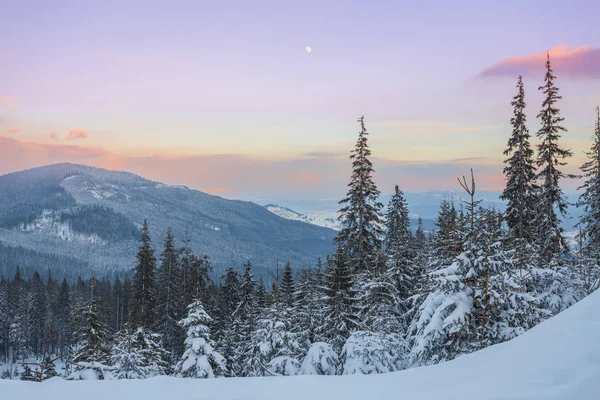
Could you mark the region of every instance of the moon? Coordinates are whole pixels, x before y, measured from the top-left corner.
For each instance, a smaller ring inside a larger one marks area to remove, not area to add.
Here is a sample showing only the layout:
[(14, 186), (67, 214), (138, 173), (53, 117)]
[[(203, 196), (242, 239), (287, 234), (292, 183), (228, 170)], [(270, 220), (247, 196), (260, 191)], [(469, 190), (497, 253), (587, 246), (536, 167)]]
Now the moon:
[(307, 53), (311, 53), (312, 52), (312, 48), (310, 46), (306, 46), (305, 50)]

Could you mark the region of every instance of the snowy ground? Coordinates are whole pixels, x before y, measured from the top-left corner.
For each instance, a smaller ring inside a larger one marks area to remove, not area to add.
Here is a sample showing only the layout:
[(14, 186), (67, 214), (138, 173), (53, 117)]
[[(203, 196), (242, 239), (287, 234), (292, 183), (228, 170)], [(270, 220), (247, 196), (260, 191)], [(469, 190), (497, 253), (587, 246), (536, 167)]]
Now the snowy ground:
[(240, 400), (245, 399), (252, 400), (373, 399), (497, 400), (506, 399), (538, 399), (583, 400), (600, 399), (600, 304), (600, 290), (568, 310), (549, 320), (510, 342), (498, 345), (444, 364), (387, 374), (364, 376), (311, 376), (198, 380), (163, 377), (133, 381), (88, 381), (70, 382), (55, 378), (41, 384), (28, 382), (0, 380), (0, 400), (26, 400), (30, 399), (63, 400), (77, 399), (94, 400), (140, 399), (145, 400)]

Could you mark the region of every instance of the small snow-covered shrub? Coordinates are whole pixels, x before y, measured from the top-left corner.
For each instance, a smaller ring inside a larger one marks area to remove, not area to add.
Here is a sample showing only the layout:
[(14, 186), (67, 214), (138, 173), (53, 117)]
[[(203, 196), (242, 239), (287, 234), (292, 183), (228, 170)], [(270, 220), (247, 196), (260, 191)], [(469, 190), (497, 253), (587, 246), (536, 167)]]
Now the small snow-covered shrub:
[(116, 369), (115, 367), (106, 365), (98, 362), (78, 362), (75, 369), (66, 379), (69, 380), (109, 380), (114, 379), (113, 373)]
[(335, 375), (338, 363), (338, 357), (330, 344), (323, 342), (316, 342), (311, 345), (308, 351), (307, 355), (300, 368), (299, 375)]
[(288, 376), (297, 375), (300, 369), (300, 362), (296, 359), (292, 357), (288, 356), (280, 356), (271, 360), (267, 365), (269, 370), (270, 371), (276, 374)]
[(392, 372), (400, 369), (401, 361), (405, 347), (402, 341), (397, 336), (380, 332), (369, 332), (360, 331), (353, 332), (344, 345), (340, 358), (340, 374), (367, 374)]

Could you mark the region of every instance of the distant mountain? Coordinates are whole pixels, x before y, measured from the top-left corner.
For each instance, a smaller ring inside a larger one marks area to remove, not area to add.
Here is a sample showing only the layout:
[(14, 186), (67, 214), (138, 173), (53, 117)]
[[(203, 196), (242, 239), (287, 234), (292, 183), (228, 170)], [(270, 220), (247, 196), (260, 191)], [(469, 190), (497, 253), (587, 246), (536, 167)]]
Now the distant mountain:
[[(283, 218), (291, 220), (300, 221), (316, 225), (333, 229), (337, 231), (341, 227), (340, 223), (337, 219), (338, 214), (337, 211), (318, 211), (308, 214), (304, 214), (286, 207), (273, 204), (267, 204), (264, 207), (271, 212)], [(423, 218), (422, 219), (423, 228), (427, 231), (435, 230), (435, 223), (433, 219)], [(412, 213), (410, 214), (411, 222), (411, 227), (414, 231), (417, 228), (419, 215)]]
[(286, 207), (279, 206), (274, 204), (269, 204), (264, 206), (269, 211), (285, 219), (299, 221), (336, 230), (340, 230), (340, 224), (337, 218), (337, 211), (326, 211), (316, 212), (309, 215), (298, 212)]
[[(57, 164), (0, 176), (0, 260), (0, 273), (10, 273), (15, 267), (60, 270), (60, 259), (70, 269), (61, 273), (76, 275), (102, 274), (114, 271), (130, 271), (134, 266), (140, 228), (144, 219), (148, 220), (155, 249), (160, 251), (166, 230), (170, 226), (179, 241), (189, 237), (191, 247), (210, 257), (215, 275), (220, 275), (226, 267), (240, 268), (245, 261), (251, 260), (258, 276), (275, 267), (277, 261), (290, 262), (297, 267), (313, 265), (318, 256), (326, 256), (332, 249), (333, 230), (297, 221), (282, 218), (253, 203), (225, 199), (181, 186), (173, 186), (151, 181), (130, 173), (113, 171), (72, 164)], [(74, 271), (74, 265), (80, 265), (80, 270)]]

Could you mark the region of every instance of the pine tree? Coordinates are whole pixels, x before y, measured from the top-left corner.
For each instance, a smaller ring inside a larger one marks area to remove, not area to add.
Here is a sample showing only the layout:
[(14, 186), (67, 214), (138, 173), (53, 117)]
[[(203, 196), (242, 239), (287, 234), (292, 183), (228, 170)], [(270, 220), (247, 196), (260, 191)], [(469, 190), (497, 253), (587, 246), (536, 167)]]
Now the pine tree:
[[(386, 223), (386, 258), (387, 270), (385, 277), (391, 279), (395, 286), (395, 291), (387, 295), (394, 299), (396, 309), (403, 315), (411, 308), (410, 299), (420, 287), (422, 272), (416, 262), (416, 253), (414, 247), (414, 239), (410, 231), (410, 220), (407, 205), (402, 192), (396, 184), (394, 194), (391, 199), (388, 208)], [(393, 324), (386, 332), (397, 332), (398, 326)], [(404, 328), (408, 325), (404, 321)], [(397, 315), (391, 318), (397, 319)]]
[(297, 341), (297, 334), (293, 333), (290, 319), (285, 313), (276, 309), (271, 309), (265, 317), (258, 319), (256, 330), (252, 332), (249, 345), (242, 361), (242, 375), (248, 376), (291, 375), (296, 375), (301, 366), (298, 357), (301, 352), (301, 347)]
[(137, 258), (137, 263), (132, 285), (133, 293), (131, 313), (135, 327), (144, 327), (152, 330), (156, 322), (157, 288), (155, 279), (156, 259), (154, 255), (154, 251), (151, 246), (151, 242), (147, 223), (145, 219), (144, 221)]
[(295, 293), (293, 273), (290, 262), (286, 263), (284, 271), (282, 275), (282, 279), (280, 292), (281, 296), (280, 298), (282, 306), (290, 310), (292, 309), (294, 302), (294, 291)]
[(436, 232), (432, 234), (430, 242), (431, 252), (430, 269), (433, 270), (449, 264), (462, 250), (462, 246), (464, 239), (459, 228), (459, 217), (453, 202), (444, 199), (440, 204), (440, 208), (436, 222), (438, 228)]
[(233, 343), (235, 347), (233, 353), (233, 363), (236, 375), (243, 375), (244, 361), (246, 357), (251, 351), (252, 344), (251, 339), (252, 332), (254, 331), (257, 323), (258, 313), (255, 291), (256, 284), (251, 271), (252, 264), (248, 260), (244, 265), (244, 273), (242, 276), (239, 288), (239, 302), (232, 316), (231, 332), (228, 339)]
[(298, 333), (298, 342), (306, 352), (313, 343), (321, 340), (319, 332), (319, 328), (323, 323), (323, 316), (321, 300), (321, 289), (315, 273), (309, 269), (302, 269), (298, 275), (295, 296), (295, 301), (292, 313), (293, 328), (294, 332)]
[(327, 342), (331, 344), (334, 350), (339, 353), (350, 333), (358, 328), (359, 320), (356, 302), (356, 295), (353, 285), (351, 268), (342, 249), (338, 248), (335, 256), (328, 259), (325, 277), (324, 299), (324, 325), (320, 330), (323, 337)]
[(114, 344), (111, 350), (111, 364), (115, 367), (114, 374), (118, 379), (143, 379), (155, 376), (168, 374), (169, 369), (167, 360), (171, 357), (164, 349), (161, 335), (148, 331), (143, 328), (138, 328), (131, 332), (128, 326), (118, 333)]
[(182, 350), (181, 343), (183, 340), (183, 331), (177, 322), (184, 316), (180, 314), (182, 308), (183, 294), (182, 290), (183, 286), (181, 269), (179, 263), (177, 252), (175, 248), (174, 239), (169, 227), (166, 236), (160, 264), (158, 271), (158, 311), (157, 332), (162, 335), (163, 340), (166, 350), (170, 352), (174, 357), (178, 357)]
[(181, 359), (175, 369), (175, 375), (182, 377), (205, 378), (212, 378), (226, 375), (226, 361), (224, 357), (215, 350), (215, 345), (210, 336), (210, 331), (208, 327), (211, 321), (211, 317), (206, 312), (200, 300), (194, 300), (188, 307), (188, 316), (179, 323), (187, 332), (187, 337), (185, 340), (185, 350)]
[(263, 310), (268, 309), (266, 308), (270, 306), (269, 298), (269, 294), (267, 292), (265, 285), (264, 280), (261, 278), (256, 288), (256, 298), (257, 306), (259, 310)]
[(383, 206), (378, 200), (380, 193), (373, 180), (374, 169), (369, 159), (371, 152), (368, 146), (368, 134), (364, 122), (364, 116), (357, 121), (362, 125), (356, 145), (350, 156), (352, 163), (352, 173), (347, 194), (339, 203), (344, 206), (339, 210), (339, 219), (341, 223), (341, 228), (335, 240), (347, 255), (348, 259), (354, 271), (363, 272), (372, 268), (375, 264), (378, 252), (381, 247), (382, 225), (381, 210)]
[(106, 324), (108, 311), (103, 307), (104, 300), (100, 298), (89, 300), (87, 305), (78, 310), (75, 315), (75, 332), (73, 336), (75, 352), (73, 359), (74, 366), (74, 371), (69, 378), (77, 380), (90, 378), (89, 373), (96, 379), (104, 379), (110, 361), (112, 336)]
[(239, 371), (239, 366), (235, 364), (235, 359), (236, 347), (233, 339), (235, 336), (234, 322), (235, 322), (234, 314), (240, 304), (240, 281), (238, 272), (232, 268), (228, 268), (222, 278), (224, 281), (220, 293), (220, 306), (218, 319), (214, 330), (219, 353), (222, 354), (226, 361), (226, 376), (236, 376), (236, 372)]
[(57, 349), (60, 355), (62, 356), (67, 354), (67, 349), (70, 345), (72, 338), (72, 332), (70, 328), (72, 323), (72, 314), (70, 296), (69, 294), (70, 290), (66, 280), (64, 278), (60, 286), (59, 292), (53, 305), (52, 306), (55, 323), (54, 331), (56, 336), (57, 345)]
[(301, 365), (299, 375), (336, 375), (339, 363), (339, 359), (337, 353), (335, 352), (330, 344), (323, 342), (315, 342), (310, 347), (304, 360)]
[(46, 288), (37, 270), (34, 274), (30, 284), (28, 306), (29, 328), (30, 326), (30, 348), (36, 356), (42, 355), (45, 343), (46, 335), (46, 329), (48, 310), (48, 305), (47, 301)]
[(43, 367), (43, 371), (42, 380), (45, 380), (53, 378), (59, 376), (59, 374), (57, 373), (55, 364), (48, 355), (44, 360), (42, 367)]
[(583, 211), (579, 224), (585, 234), (585, 255), (587, 263), (600, 265), (600, 106), (596, 110), (597, 114), (591, 148), (586, 154), (588, 159), (580, 168), (585, 178), (585, 183), (578, 189), (583, 189), (583, 193), (581, 194), (577, 203), (578, 207), (583, 207)]
[(8, 295), (9, 297), (8, 288), (9, 284), (3, 277), (0, 281), (0, 359), (6, 364), (8, 363), (10, 343), (9, 338), (10, 323), (9, 306)]
[(564, 237), (557, 210), (563, 217), (566, 213), (568, 202), (559, 184), (561, 179), (567, 176), (557, 168), (566, 164), (565, 159), (572, 156), (572, 152), (559, 146), (559, 142), (562, 132), (568, 131), (560, 124), (565, 120), (560, 116), (560, 112), (556, 105), (562, 96), (558, 95), (558, 89), (554, 83), (555, 77), (551, 68), (549, 54), (546, 63), (545, 85), (539, 87), (545, 96), (541, 110), (537, 117), (541, 120), (541, 127), (536, 134), (541, 141), (538, 145), (537, 165), (539, 169), (536, 178), (541, 182), (536, 207), (538, 217), (536, 221), (538, 240), (541, 259), (548, 264), (557, 261), (563, 250), (568, 251), (568, 245)]
[(13, 351), (13, 355), (15, 359), (24, 359), (29, 354), (30, 350), (28, 347), (30, 330), (29, 326), (27, 293), (26, 288), (26, 283), (22, 278), (19, 267), (17, 267), (12, 281), (9, 285), (8, 290), (9, 317), (10, 321), (8, 336), (9, 341)]
[(30, 365), (25, 365), (23, 371), (20, 376), (20, 380), (27, 381), (31, 381), (38, 382), (39, 380), (36, 372), (34, 375), (34, 373), (29, 366)]
[(505, 218), (509, 229), (509, 235), (512, 239), (517, 240), (519, 246), (524, 243), (533, 244), (535, 234), (532, 222), (535, 216), (535, 195), (537, 188), (535, 182), (534, 154), (529, 141), (530, 135), (526, 125), (524, 84), (520, 75), (516, 86), (518, 91), (511, 103), (514, 110), (511, 120), (512, 134), (508, 141), (507, 149), (503, 152), (508, 157), (505, 161), (504, 173), (506, 177), (506, 186), (500, 198), (507, 201), (506, 214)]
[(360, 331), (354, 333), (349, 337), (344, 346), (341, 353), (338, 371), (339, 375), (358, 374), (372, 374), (393, 372), (401, 369), (403, 365), (402, 360), (407, 348), (399, 336), (380, 332), (370, 332)]

